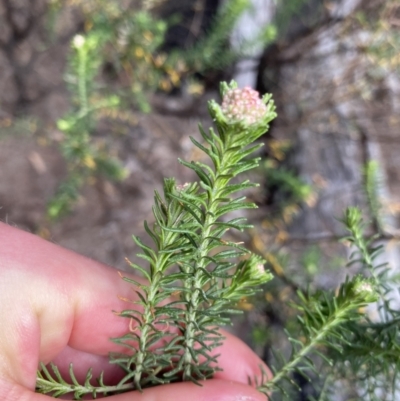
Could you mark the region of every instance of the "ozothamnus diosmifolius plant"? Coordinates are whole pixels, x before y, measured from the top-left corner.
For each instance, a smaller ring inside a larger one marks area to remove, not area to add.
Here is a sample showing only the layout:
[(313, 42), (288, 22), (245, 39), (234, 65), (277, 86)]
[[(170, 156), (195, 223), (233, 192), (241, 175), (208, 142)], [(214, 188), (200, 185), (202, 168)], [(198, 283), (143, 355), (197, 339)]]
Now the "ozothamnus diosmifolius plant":
[[(233, 83), (221, 85), (222, 105), (210, 101), (209, 110), (216, 127), (207, 132), (200, 126), (202, 143), (191, 137), (192, 142), (210, 159), (210, 163), (179, 161), (197, 175), (198, 180), (190, 183), (178, 183), (172, 178), (165, 179), (163, 193), (155, 192), (153, 209), (154, 224), (143, 223), (153, 245), (148, 247), (138, 236), (133, 238), (141, 250), (142, 265), (131, 263), (132, 268), (147, 281), (145, 285), (141, 280), (123, 277), (135, 289), (138, 299), (134, 308), (118, 312), (119, 316), (130, 320), (130, 331), (123, 336), (111, 340), (127, 348), (127, 353), (110, 354), (110, 362), (119, 365), (127, 374), (116, 386), (106, 386), (101, 376), (97, 385), (91, 384), (92, 375), (90, 370), (84, 383), (78, 383), (71, 365), (69, 378), (63, 378), (53, 364), (50, 370), (42, 365), (37, 380), (37, 391), (58, 397), (70, 393), (76, 400), (86, 395), (109, 395), (135, 389), (141, 391), (147, 387), (185, 380), (201, 386), (201, 380), (210, 379), (218, 369), (218, 357), (211, 352), (225, 341), (218, 327), (231, 324), (230, 315), (238, 313), (236, 305), (242, 298), (254, 295), (260, 285), (272, 280), (272, 276), (264, 267), (264, 260), (244, 247), (242, 243), (232, 242), (226, 234), (231, 230), (243, 230), (250, 227), (239, 211), (257, 207), (243, 196), (243, 191), (258, 185), (238, 176), (258, 166), (259, 158), (253, 156), (263, 144), (256, 142), (268, 128), (269, 122), (276, 116), (273, 102), (269, 94), (260, 99), (257, 92), (249, 88), (240, 89)], [(274, 374), (273, 378), (248, 379), (269, 398), (279, 395), (289, 398), (296, 385), (292, 375), (299, 374), (311, 380), (314, 373), (323, 366), (331, 368), (340, 357), (334, 355), (349, 346), (350, 326), (364, 327), (358, 323), (365, 321), (363, 307), (377, 300), (377, 278), (365, 278), (360, 275), (346, 281), (335, 291), (299, 292), (293, 307), (298, 311), (298, 325), (296, 333), (288, 333), (293, 350), (287, 358), (276, 353), (276, 360), (271, 368)], [(374, 269), (366, 246), (362, 249), (361, 217), (358, 209), (348, 209), (344, 222), (350, 233), (348, 240), (360, 249), (363, 261), (369, 259), (369, 268)]]
[(240, 210), (256, 208), (255, 204), (247, 201), (242, 191), (258, 185), (246, 180), (240, 180), (239, 175), (258, 166), (260, 157), (253, 157), (263, 144), (254, 142), (267, 131), (269, 122), (276, 116), (275, 107), (270, 95), (265, 95), (261, 100), (258, 93), (250, 88), (240, 89), (233, 83), (220, 85), (223, 99), (221, 106), (214, 101), (209, 102), (209, 111), (216, 126), (207, 132), (200, 127), (203, 143), (191, 138), (192, 142), (209, 157), (211, 164), (179, 160), (181, 164), (193, 170), (199, 178), (197, 182), (179, 184), (172, 178), (165, 179), (163, 194), (155, 192), (153, 211), (155, 222), (151, 226), (145, 221), (144, 226), (153, 243), (152, 247), (147, 246), (137, 237), (133, 238), (142, 251), (138, 256), (144, 261), (143, 265), (132, 264), (133, 269), (146, 279), (148, 283), (144, 284), (127, 277), (123, 279), (135, 287), (138, 297), (139, 310), (133, 309), (120, 312), (120, 316), (131, 320), (136, 327), (124, 336), (112, 340), (126, 346), (129, 353), (110, 356), (111, 362), (120, 365), (126, 372), (126, 376), (117, 386), (107, 387), (100, 378), (98, 388), (90, 384), (91, 372), (85, 383), (78, 384), (74, 376), (72, 366), (70, 373), (72, 384), (63, 379), (55, 367), (53, 377), (44, 366), (38, 376), (37, 391), (55, 396), (71, 393), (77, 398), (87, 394), (107, 394), (134, 389), (141, 390), (149, 386), (184, 380), (199, 384), (200, 380), (211, 378), (218, 369), (218, 358), (210, 354), (212, 350), (224, 341), (218, 327), (230, 323), (229, 315), (237, 312), (235, 305), (242, 297), (254, 294), (259, 286), (272, 278), (271, 274), (265, 270), (262, 258), (251, 253), (240, 243), (230, 241), (225, 235), (230, 230), (243, 230), (249, 227), (244, 217), (237, 217)]

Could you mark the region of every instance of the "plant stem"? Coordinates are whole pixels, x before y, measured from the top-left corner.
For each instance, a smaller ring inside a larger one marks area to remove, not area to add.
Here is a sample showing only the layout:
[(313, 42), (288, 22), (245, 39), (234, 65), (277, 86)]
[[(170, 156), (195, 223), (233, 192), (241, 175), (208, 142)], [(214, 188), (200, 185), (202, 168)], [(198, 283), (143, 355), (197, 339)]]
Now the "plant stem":
[(199, 363), (194, 360), (192, 351), (194, 348), (194, 344), (198, 323), (198, 314), (202, 300), (198, 297), (204, 286), (204, 270), (206, 266), (205, 257), (208, 253), (212, 228), (217, 219), (215, 216), (220, 202), (218, 201), (220, 189), (217, 183), (221, 175), (229, 169), (229, 160), (225, 155), (225, 150), (229, 148), (229, 142), (221, 152), (223, 156), (219, 168), (216, 168), (215, 180), (207, 201), (207, 209), (204, 223), (198, 248), (193, 265), (192, 272), (194, 275), (192, 282), (186, 282), (185, 285), (189, 290), (186, 294), (187, 308), (185, 315), (186, 326), (184, 334), (184, 345), (185, 349), (183, 357), (183, 380), (188, 380), (193, 379), (193, 363)]
[(154, 299), (158, 291), (159, 287), (159, 267), (156, 267), (156, 272), (151, 283), (149, 285), (147, 294), (147, 298), (144, 310), (142, 317), (142, 326), (140, 334), (139, 348), (136, 354), (135, 365), (134, 383), (137, 389), (141, 389), (141, 382), (143, 371), (145, 370), (143, 364), (149, 352), (147, 345), (148, 341), (148, 337), (149, 331), (154, 320), (153, 312), (155, 305), (155, 301)]
[(77, 49), (78, 55), (78, 88), (80, 107), (79, 116), (86, 116), (89, 110), (87, 92), (86, 77), (87, 54), (86, 49), (82, 48)]
[[(135, 388), (140, 389), (142, 388), (142, 380), (143, 372), (145, 371), (149, 372), (153, 369), (157, 370), (160, 369), (156, 361), (155, 355), (148, 347), (149, 335), (153, 332), (157, 317), (155, 315), (154, 311), (157, 306), (156, 297), (160, 289), (160, 283), (164, 269), (168, 259), (168, 255), (161, 255), (157, 260), (154, 267), (154, 271), (152, 275), (152, 279), (146, 290), (146, 302), (144, 305), (144, 310), (142, 316), (142, 323), (140, 329), (140, 337), (138, 350), (135, 355), (135, 359), (129, 359), (135, 364), (134, 377)], [(171, 241), (174, 242), (174, 235), (167, 235), (165, 242), (160, 248), (160, 251), (169, 245)], [(155, 362), (153, 362), (151, 367), (145, 365), (146, 359), (149, 354)], [(125, 377), (122, 383), (131, 375)]]
[(123, 385), (118, 384), (114, 386), (100, 386), (98, 387), (94, 386), (80, 385), (64, 383), (56, 383), (37, 376), (36, 385), (36, 390), (45, 389), (45, 393), (50, 393), (62, 392), (62, 394), (66, 394), (77, 393), (81, 396), (87, 394), (95, 395), (102, 394), (106, 394), (118, 392), (123, 392), (134, 389), (134, 383), (127, 383)]

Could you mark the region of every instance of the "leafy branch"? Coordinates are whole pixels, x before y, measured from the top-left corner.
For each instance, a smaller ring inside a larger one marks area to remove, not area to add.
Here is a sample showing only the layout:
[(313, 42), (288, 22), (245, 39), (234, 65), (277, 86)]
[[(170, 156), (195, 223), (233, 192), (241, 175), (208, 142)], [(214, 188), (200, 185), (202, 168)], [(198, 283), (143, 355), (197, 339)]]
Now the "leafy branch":
[[(200, 127), (205, 146), (193, 138), (192, 142), (211, 159), (213, 167), (200, 162), (188, 162), (180, 160), (181, 164), (193, 170), (200, 182), (177, 187), (173, 179), (165, 180), (163, 200), (156, 192), (154, 211), (156, 222), (151, 229), (146, 222), (145, 227), (156, 247), (156, 253), (136, 238), (136, 242), (143, 250), (142, 258), (150, 263), (150, 273), (145, 275), (149, 285), (139, 287), (143, 290), (139, 304), (144, 308), (144, 313), (131, 311), (121, 313), (135, 320), (139, 324), (138, 331), (115, 341), (126, 345), (126, 340), (138, 340), (139, 350), (130, 357), (120, 355), (114, 360), (128, 371), (127, 380), (133, 377), (138, 389), (149, 383), (175, 381), (179, 377), (196, 382), (212, 376), (216, 369), (216, 358), (210, 355), (211, 350), (221, 344), (222, 338), (216, 327), (230, 322), (226, 315), (231, 311), (226, 307), (237, 301), (243, 296), (254, 292), (253, 286), (271, 279), (264, 271), (262, 259), (252, 256), (236, 265), (232, 260), (250, 252), (239, 244), (221, 238), (230, 229), (243, 230), (249, 226), (244, 224), (245, 218), (239, 217), (227, 221), (222, 218), (232, 212), (255, 207), (252, 203), (245, 202), (245, 197), (232, 198), (233, 194), (256, 185), (248, 181), (231, 184), (231, 180), (243, 172), (258, 166), (258, 158), (247, 158), (260, 148), (261, 144), (250, 145), (265, 132), (268, 122), (276, 115), (269, 96), (264, 98), (263, 103), (258, 99), (261, 108), (260, 121), (250, 124), (244, 120), (247, 115), (233, 116), (214, 102), (210, 102), (210, 113), (216, 123), (217, 132), (212, 129), (207, 133)], [(225, 101), (247, 102), (246, 96), (255, 96), (246, 92), (242, 93), (233, 85), (223, 84), (222, 91)], [(150, 347), (166, 336), (172, 337), (166, 347), (154, 350)], [(179, 300), (160, 306), (161, 302), (173, 297), (174, 292), (180, 294)], [(176, 328), (174, 332), (169, 329), (167, 333), (156, 327), (161, 324)], [(239, 100), (228, 98), (233, 91), (244, 98)], [(171, 267), (179, 269), (178, 273), (166, 274)], [(143, 267), (132, 266), (143, 273)]]
[(52, 373), (44, 364), (41, 364), (37, 376), (36, 387), (36, 391), (42, 393), (47, 394), (51, 393), (54, 398), (73, 393), (74, 399), (79, 400), (85, 395), (91, 395), (93, 399), (97, 398), (97, 395), (108, 395), (126, 391), (133, 388), (132, 384), (109, 386), (105, 385), (103, 379), (103, 372), (99, 377), (97, 385), (92, 385), (91, 382), (93, 377), (91, 368), (87, 373), (83, 384), (79, 383), (74, 373), (72, 364), (70, 365), (69, 374), (72, 384), (64, 380), (57, 367), (53, 364), (50, 365)]
[(68, 213), (79, 195), (79, 191), (89, 178), (99, 174), (115, 180), (121, 180), (126, 176), (126, 172), (118, 160), (111, 157), (93, 143), (92, 135), (97, 123), (96, 112), (105, 109), (115, 109), (119, 104), (118, 96), (100, 97), (94, 82), (101, 65), (101, 59), (97, 53), (98, 47), (102, 46), (105, 38), (96, 31), (85, 36), (77, 34), (71, 42), (72, 52), (70, 56), (68, 73), (66, 79), (69, 84), (72, 96), (73, 110), (57, 122), (57, 127), (64, 135), (60, 147), (63, 155), (67, 163), (68, 175), (66, 179), (60, 186), (48, 205), (47, 211), (49, 218), (56, 219)]
[[(224, 237), (229, 230), (243, 230), (250, 227), (244, 217), (229, 217), (229, 213), (255, 208), (255, 204), (246, 201), (241, 192), (257, 185), (247, 180), (240, 182), (235, 181), (240, 174), (259, 166), (259, 157), (251, 157), (263, 144), (253, 144), (268, 129), (268, 124), (275, 116), (274, 105), (269, 94), (260, 99), (258, 93), (250, 88), (238, 89), (235, 83), (222, 83), (221, 88), (223, 101), (221, 106), (212, 100), (209, 104), (209, 110), (216, 127), (207, 133), (200, 127), (203, 143), (191, 138), (192, 142), (211, 160), (211, 166), (201, 162), (188, 162), (180, 160), (181, 164), (193, 170), (199, 181), (178, 186), (173, 178), (165, 179), (162, 195), (155, 191), (153, 211), (155, 222), (150, 226), (146, 221), (143, 226), (153, 243), (153, 247), (148, 246), (138, 237), (133, 238), (143, 253), (136, 255), (148, 264), (147, 268), (135, 263), (131, 264), (132, 268), (147, 280), (147, 284), (142, 284), (132, 278), (124, 277), (125, 281), (133, 285), (138, 298), (134, 303), (136, 307), (117, 313), (130, 321), (130, 331), (123, 336), (112, 340), (127, 348), (127, 353), (112, 354), (110, 360), (124, 369), (126, 373), (114, 391), (135, 388), (140, 390), (146, 387), (183, 380), (189, 380), (199, 384), (199, 380), (210, 378), (219, 369), (217, 357), (211, 354), (212, 350), (222, 344), (223, 338), (218, 329), (222, 325), (230, 324), (229, 314), (240, 312), (234, 307), (242, 297), (254, 294), (258, 286), (273, 278), (264, 268), (264, 262), (261, 257), (254, 255), (239, 243), (235, 243)], [(68, 389), (55, 370), (57, 382), (44, 373), (40, 375), (40, 389), (60, 394)], [(87, 382), (83, 387), (90, 393), (113, 391), (109, 388), (91, 386), (89, 373)], [(81, 387), (68, 387), (74, 391), (84, 391)], [(75, 380), (71, 369), (70, 376), (76, 386)]]
[(353, 280), (348, 280), (339, 287), (338, 295), (334, 295), (327, 292), (319, 291), (315, 294), (304, 294), (298, 291), (299, 301), (294, 307), (300, 312), (298, 319), (303, 336), (306, 340), (302, 342), (297, 338), (289, 337), (292, 347), (291, 356), (286, 360), (280, 355), (276, 354), (282, 365), (279, 370), (273, 367), (274, 377), (260, 386), (259, 390), (268, 395), (273, 391), (287, 392), (280, 382), (285, 381), (292, 385), (296, 385), (290, 375), (295, 372), (309, 380), (311, 373), (317, 373), (316, 363), (312, 355), (318, 357), (330, 366), (334, 363), (324, 353), (324, 349), (335, 348), (338, 352), (342, 352), (343, 346), (348, 344), (349, 338), (347, 331), (343, 326), (352, 321), (356, 321), (362, 317), (359, 310), (367, 304), (376, 301), (377, 297), (373, 285), (360, 276), (356, 276)]
[(366, 305), (377, 301), (381, 296), (378, 280), (379, 276), (375, 274), (375, 269), (379, 269), (381, 265), (375, 266), (374, 262), (381, 249), (371, 246), (373, 239), (367, 240), (364, 235), (361, 211), (357, 208), (347, 208), (343, 221), (350, 233), (344, 240), (356, 246), (356, 251), (351, 252), (349, 264), (360, 263), (366, 266), (372, 278), (367, 278), (360, 274), (351, 279), (347, 279), (339, 288), (335, 294), (329, 291), (318, 291), (314, 293), (297, 291), (298, 299), (291, 305), (298, 311), (297, 322), (301, 331), (301, 335), (292, 336), (288, 333), (288, 339), (291, 344), (291, 355), (286, 359), (279, 353), (275, 351), (276, 366), (271, 367), (275, 376), (259, 386), (259, 390), (265, 393), (268, 397), (277, 392), (287, 397), (289, 389), (298, 387), (293, 378), (293, 374), (297, 374), (303, 377), (308, 381), (312, 381), (314, 377), (319, 377), (322, 369), (332, 376), (340, 360), (349, 356), (348, 349), (353, 347), (358, 348), (368, 341), (356, 341), (354, 333), (362, 333), (365, 328), (366, 317), (363, 311)]

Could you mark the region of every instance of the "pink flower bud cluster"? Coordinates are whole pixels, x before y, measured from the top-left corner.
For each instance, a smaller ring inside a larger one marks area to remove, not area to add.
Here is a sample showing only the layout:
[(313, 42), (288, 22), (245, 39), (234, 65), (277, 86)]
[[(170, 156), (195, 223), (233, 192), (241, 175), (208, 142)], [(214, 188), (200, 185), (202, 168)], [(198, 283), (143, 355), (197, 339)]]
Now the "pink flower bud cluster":
[(226, 119), (231, 123), (238, 122), (242, 122), (247, 125), (252, 125), (259, 122), (266, 114), (268, 110), (267, 107), (260, 98), (258, 92), (248, 86), (242, 89), (231, 89), (226, 92), (223, 98), (221, 109)]

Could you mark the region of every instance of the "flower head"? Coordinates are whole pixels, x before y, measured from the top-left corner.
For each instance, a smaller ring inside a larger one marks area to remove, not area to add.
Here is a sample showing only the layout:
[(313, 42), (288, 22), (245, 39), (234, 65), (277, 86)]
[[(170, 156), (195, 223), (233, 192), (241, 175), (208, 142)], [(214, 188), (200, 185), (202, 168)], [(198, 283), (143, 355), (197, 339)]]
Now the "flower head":
[(269, 111), (266, 105), (260, 97), (258, 92), (248, 86), (242, 89), (236, 88), (230, 88), (224, 93), (223, 100), (221, 107), (222, 112), (229, 123), (233, 123), (242, 122), (247, 125), (252, 125), (260, 122)]
[[(223, 132), (228, 132), (235, 135), (235, 144), (242, 146), (246, 146), (253, 142), (266, 132), (268, 125), (276, 116), (275, 107), (271, 94), (265, 94), (260, 98), (259, 93), (250, 87), (239, 89), (235, 81), (231, 81), (230, 83), (222, 82), (220, 86), (220, 90), (222, 97), (222, 103), (221, 105), (212, 100), (209, 103), (209, 112), (217, 126), (221, 128)], [(222, 133), (222, 140), (232, 136), (229, 134), (225, 137)]]

